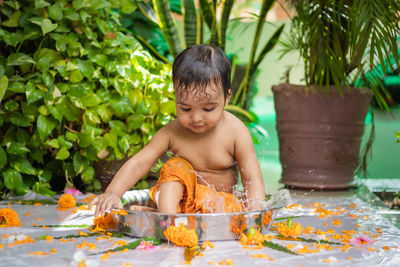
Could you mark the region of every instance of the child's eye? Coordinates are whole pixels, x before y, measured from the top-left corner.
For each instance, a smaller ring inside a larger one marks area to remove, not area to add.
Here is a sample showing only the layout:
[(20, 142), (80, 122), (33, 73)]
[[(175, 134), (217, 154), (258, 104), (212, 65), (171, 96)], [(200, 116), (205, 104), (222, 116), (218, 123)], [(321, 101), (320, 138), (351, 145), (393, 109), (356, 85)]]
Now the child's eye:
[(191, 111), (190, 110), (190, 108), (185, 108), (181, 107), (181, 110), (185, 112)]
[(206, 112), (210, 112), (214, 110), (216, 108), (214, 107), (212, 108), (204, 108), (204, 109)]

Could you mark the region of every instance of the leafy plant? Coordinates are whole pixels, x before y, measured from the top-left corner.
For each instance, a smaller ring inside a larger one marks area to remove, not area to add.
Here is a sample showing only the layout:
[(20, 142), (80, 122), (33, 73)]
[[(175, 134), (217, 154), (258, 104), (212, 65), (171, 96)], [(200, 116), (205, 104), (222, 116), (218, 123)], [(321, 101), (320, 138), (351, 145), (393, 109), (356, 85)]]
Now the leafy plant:
[(396, 143), (400, 143), (400, 132), (395, 132), (395, 134), (397, 138)]
[[(230, 16), (235, 0), (217, 1), (200, 0), (197, 9), (193, 0), (183, 0), (181, 8), (183, 31), (183, 41), (179, 36), (175, 20), (173, 18), (171, 8), (168, 0), (152, 0), (153, 6), (142, 1), (137, 0), (138, 6), (145, 16), (160, 28), (167, 43), (169, 48), (170, 54), (173, 58), (186, 47), (202, 43), (207, 43), (219, 47), (223, 50), (225, 50), (227, 31), (230, 20)], [(274, 48), (283, 30), (284, 25), (280, 26), (266, 43), (256, 57), (256, 55), (266, 16), (277, 0), (263, 0), (261, 10), (257, 20), (257, 27), (252, 45), (252, 49), (247, 66), (245, 75), (237, 91), (232, 98), (232, 104), (249, 110), (250, 105), (246, 100), (248, 93), (254, 85), (254, 81), (256, 76), (258, 66), (269, 52)], [(144, 46), (149, 48), (155, 56), (165, 61), (169, 60), (164, 57), (144, 39), (140, 39)], [(206, 32), (205, 25), (209, 33), (208, 40), (204, 40), (206, 36)]]
[[(399, 64), (399, 57), (396, 39), (400, 31), (399, 21), (400, 17), (400, 3), (396, 0), (375, 1), (371, 0), (324, 0), (304, 1), (288, 0), (296, 14), (292, 18), (292, 29), (285, 50), (286, 52), (296, 48), (304, 62), (305, 81), (307, 85), (312, 85), (322, 90), (322, 86), (326, 86), (328, 91), (329, 85), (335, 85), (340, 92), (343, 85), (347, 87), (354, 84), (360, 78), (370, 84), (378, 103), (388, 108), (383, 96), (387, 93), (378, 77), (371, 71), (367, 80), (366, 73), (372, 69), (377, 60), (381, 66), (387, 66), (393, 56), (396, 63)], [(393, 67), (390, 63), (388, 67), (393, 71)], [(386, 73), (386, 67), (382, 67), (383, 72)]]
[(123, 0), (110, 2), (103, 0), (59, 0), (11, 1), (0, 1), (0, 93), (4, 94), (0, 108), (0, 174), (0, 189), (23, 195), (29, 188), (41, 194), (51, 195), (50, 184), (63, 183), (65, 179), (81, 179), (85, 185), (90, 185), (87, 190), (100, 190), (100, 184), (95, 178), (95, 171), (93, 164), (100, 159), (115, 160), (131, 156), (145, 145), (157, 129), (168, 123), (175, 109), (173, 92), (169, 76), (171, 65), (159, 63), (132, 37), (119, 31), (119, 15), (110, 8), (118, 8), (120, 3), (126, 7)]

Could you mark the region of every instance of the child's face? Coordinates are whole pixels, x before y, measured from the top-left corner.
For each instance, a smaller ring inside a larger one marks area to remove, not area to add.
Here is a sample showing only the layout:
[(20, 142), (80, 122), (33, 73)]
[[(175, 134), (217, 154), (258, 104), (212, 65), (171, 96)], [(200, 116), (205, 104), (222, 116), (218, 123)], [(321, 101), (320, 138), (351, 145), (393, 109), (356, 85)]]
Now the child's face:
[(215, 127), (221, 119), (223, 115), (224, 107), (228, 102), (229, 104), (230, 94), (224, 100), (224, 95), (222, 91), (207, 87), (205, 92), (195, 92), (191, 91), (185, 94), (178, 99), (176, 101), (177, 118), (181, 125), (195, 133), (199, 134), (204, 133)]

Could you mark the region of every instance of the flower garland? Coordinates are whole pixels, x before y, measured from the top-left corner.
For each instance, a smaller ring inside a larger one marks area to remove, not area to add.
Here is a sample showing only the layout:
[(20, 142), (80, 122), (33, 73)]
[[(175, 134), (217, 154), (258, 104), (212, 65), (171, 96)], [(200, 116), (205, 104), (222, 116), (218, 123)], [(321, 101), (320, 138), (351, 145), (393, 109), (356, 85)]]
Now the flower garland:
[(172, 225), (170, 225), (164, 232), (165, 237), (171, 242), (179, 246), (186, 247), (193, 247), (198, 246), (198, 237), (194, 229), (188, 229), (182, 222), (179, 227)]
[(4, 208), (0, 209), (0, 227), (6, 227), (21, 226), (21, 222), (20, 221), (17, 213), (13, 210), (9, 208)]

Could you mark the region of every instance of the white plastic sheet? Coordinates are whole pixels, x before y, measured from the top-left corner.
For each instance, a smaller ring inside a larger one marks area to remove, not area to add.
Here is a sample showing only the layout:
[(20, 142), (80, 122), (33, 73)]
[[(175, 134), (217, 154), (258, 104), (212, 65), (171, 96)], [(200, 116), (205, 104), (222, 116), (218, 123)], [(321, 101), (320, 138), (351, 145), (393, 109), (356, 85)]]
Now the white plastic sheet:
[[(235, 266), (363, 266), (400, 266), (400, 230), (381, 215), (388, 211), (364, 187), (363, 191), (320, 192), (290, 191), (295, 203), (301, 205), (295, 208), (281, 210), (277, 217), (283, 217), (294, 216), (293, 221), (301, 223), (303, 227), (310, 226), (323, 231), (331, 229), (340, 234), (344, 230), (357, 230), (356, 237), (366, 234), (375, 241), (371, 244), (353, 246), (344, 253), (334, 245), (332, 250), (321, 250), (317, 253), (297, 255), (292, 255), (265, 247), (261, 249), (245, 249), (236, 241), (214, 242), (215, 248), (208, 248), (203, 252), (204, 256), (197, 256), (191, 261), (191, 266), (207, 266), (218, 265), (225, 260), (230, 259)], [(76, 213), (57, 210), (57, 205), (44, 205), (38, 206), (13, 204), (11, 208), (17, 212), (22, 223), (21, 227), (0, 228), (0, 243), (4, 245), (0, 252), (0, 266), (71, 266), (74, 254), (81, 249), (86, 255), (87, 260), (93, 261), (99, 266), (143, 266), (177, 266), (184, 265), (184, 249), (165, 243), (151, 251), (133, 250), (123, 253), (112, 254), (107, 260), (100, 260), (102, 255), (87, 255), (116, 247), (114, 243), (119, 240), (134, 241), (135, 238), (126, 237), (122, 238), (111, 238), (114, 240), (96, 240), (96, 237), (85, 237), (77, 238), (72, 242), (62, 242), (56, 239), (52, 242), (42, 240), (32, 244), (22, 244), (9, 247), (9, 239), (2, 236), (7, 234), (16, 235), (20, 234), (29, 235), (34, 238), (46, 234), (56, 237), (72, 234), (78, 234), (78, 230), (89, 232), (85, 229), (56, 227), (48, 229), (33, 226), (33, 224), (46, 225), (71, 225), (92, 224), (93, 218), (93, 211), (80, 210)], [(313, 207), (315, 203), (320, 203), (324, 209), (334, 211), (338, 207), (344, 207), (347, 212), (320, 218)], [(283, 240), (271, 240), (282, 245), (295, 244), (293, 251), (311, 243)], [(77, 248), (77, 244), (81, 244), (85, 241), (96, 244), (96, 249)], [(58, 252), (44, 256), (28, 254), (36, 251), (50, 252), (54, 247)], [(312, 233), (300, 235), (305, 238), (325, 238)], [(273, 259), (250, 257), (256, 254), (266, 254)], [(341, 225), (332, 224), (333, 219), (340, 219)], [(0, 208), (10, 207), (3, 203)], [(277, 232), (271, 232), (274, 236)], [(325, 262), (329, 258), (331, 262)]]

